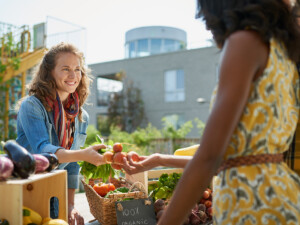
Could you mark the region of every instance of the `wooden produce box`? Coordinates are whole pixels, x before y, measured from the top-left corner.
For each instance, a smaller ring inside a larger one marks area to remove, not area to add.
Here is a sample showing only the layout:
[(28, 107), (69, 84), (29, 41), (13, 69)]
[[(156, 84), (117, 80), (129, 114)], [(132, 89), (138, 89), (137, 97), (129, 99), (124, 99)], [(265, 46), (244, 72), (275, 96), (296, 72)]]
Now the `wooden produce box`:
[(6, 181), (0, 182), (0, 218), (8, 220), (9, 224), (14, 225), (22, 225), (23, 223), (22, 207), (25, 206), (30, 208), (40, 214), (42, 218), (50, 217), (50, 198), (54, 196), (59, 199), (59, 219), (67, 220), (67, 174), (65, 170), (54, 170), (48, 173), (36, 174), (32, 175), (27, 179), (13, 179)]

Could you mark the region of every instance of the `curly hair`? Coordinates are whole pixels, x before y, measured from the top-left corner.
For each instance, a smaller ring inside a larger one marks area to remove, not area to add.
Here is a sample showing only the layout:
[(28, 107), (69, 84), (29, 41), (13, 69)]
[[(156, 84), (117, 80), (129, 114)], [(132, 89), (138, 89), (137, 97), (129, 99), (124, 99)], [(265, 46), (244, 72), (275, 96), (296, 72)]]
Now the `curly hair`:
[(300, 62), (300, 31), (296, 16), (291, 12), (291, 8), (281, 0), (197, 0), (197, 7), (196, 18), (203, 18), (206, 24), (206, 28), (212, 32), (214, 40), (219, 48), (222, 48), (226, 39), (233, 33), (239, 30), (252, 29), (258, 32), (264, 42), (268, 43), (272, 37), (273, 37), (285, 44), (290, 59), (296, 62)]
[(28, 86), (29, 91), (29, 95), (33, 95), (37, 97), (42, 103), (47, 111), (51, 111), (51, 107), (48, 104), (45, 98), (48, 96), (50, 96), (55, 99), (56, 97), (56, 90), (57, 88), (56, 83), (51, 73), (54, 69), (56, 65), (56, 61), (60, 53), (70, 53), (74, 54), (78, 57), (80, 61), (82, 78), (76, 90), (78, 94), (79, 100), (79, 120), (82, 121), (82, 111), (81, 107), (85, 102), (90, 92), (89, 87), (91, 80), (89, 76), (89, 70), (84, 66), (84, 62), (83, 53), (78, 50), (75, 46), (69, 43), (59, 43), (51, 48), (44, 56), (32, 80)]

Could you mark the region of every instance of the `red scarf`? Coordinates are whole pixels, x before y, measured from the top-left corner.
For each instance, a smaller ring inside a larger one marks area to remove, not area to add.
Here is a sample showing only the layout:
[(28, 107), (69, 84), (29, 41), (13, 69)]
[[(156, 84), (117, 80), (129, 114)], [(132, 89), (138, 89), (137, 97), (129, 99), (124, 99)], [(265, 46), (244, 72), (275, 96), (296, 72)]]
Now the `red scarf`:
[(59, 97), (58, 93), (56, 93), (56, 98), (54, 101), (52, 97), (47, 97), (46, 100), (49, 105), (52, 109), (53, 113), (55, 129), (58, 137), (60, 146), (66, 149), (70, 149), (72, 145), (74, 139), (75, 125), (75, 118), (78, 114), (79, 110), (79, 104), (78, 95), (76, 91), (75, 92), (69, 95), (65, 104), (62, 104), (62, 103)]

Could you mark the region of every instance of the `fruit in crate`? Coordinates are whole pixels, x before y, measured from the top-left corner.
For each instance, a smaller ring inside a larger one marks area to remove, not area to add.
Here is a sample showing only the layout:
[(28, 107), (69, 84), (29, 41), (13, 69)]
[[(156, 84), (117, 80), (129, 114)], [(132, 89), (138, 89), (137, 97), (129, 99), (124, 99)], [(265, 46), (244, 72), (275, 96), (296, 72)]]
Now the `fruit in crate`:
[(65, 221), (61, 219), (57, 219), (45, 218), (47, 219), (43, 220), (44, 221), (42, 225), (67, 225), (69, 224)]
[(3, 180), (5, 180), (11, 176), (14, 168), (13, 162), (7, 157), (4, 156), (0, 156), (0, 181)]
[(4, 150), (8, 155), (8, 156), (12, 161), (14, 165), (13, 175), (17, 177), (20, 177), (25, 179), (35, 172), (36, 162), (33, 155), (29, 153), (26, 149), (13, 140), (10, 140), (4, 143)]
[(36, 162), (36, 168), (35, 173), (40, 173), (46, 171), (46, 170), (49, 166), (49, 160), (44, 156), (40, 154), (33, 154), (34, 158)]
[(40, 214), (33, 210), (27, 207), (23, 206), (23, 225), (35, 224), (39, 225), (42, 224), (42, 216), (41, 218)]
[[(196, 204), (195, 205), (186, 219), (183, 224), (186, 225), (198, 225), (212, 223), (212, 215), (213, 211), (212, 204), (212, 192), (210, 188), (208, 188), (203, 192), (203, 196), (201, 200)], [(156, 215), (158, 221), (167, 207), (167, 201), (166, 201), (162, 199), (157, 199), (154, 204), (154, 207)], [(202, 204), (201, 202), (205, 202), (207, 204)], [(207, 196), (208, 192), (210, 194)]]
[(49, 162), (49, 167), (45, 170), (48, 172), (49, 172), (57, 168), (59, 164), (59, 163), (58, 159), (56, 155), (52, 153), (41, 153), (41, 155), (46, 157), (47, 158)]

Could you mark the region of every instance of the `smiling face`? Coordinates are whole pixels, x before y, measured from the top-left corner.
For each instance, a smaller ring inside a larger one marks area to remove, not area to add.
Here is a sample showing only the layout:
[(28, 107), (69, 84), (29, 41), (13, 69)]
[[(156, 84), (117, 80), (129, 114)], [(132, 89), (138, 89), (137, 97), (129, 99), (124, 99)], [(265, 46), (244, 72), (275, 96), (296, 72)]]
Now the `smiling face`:
[(57, 56), (55, 68), (52, 71), (52, 75), (56, 83), (57, 89), (57, 91), (62, 102), (64, 102), (67, 98), (69, 94), (75, 92), (75, 91), (79, 84), (81, 80), (82, 75), (81, 72), (81, 67), (79, 58), (75, 54), (66, 52), (67, 53), (61, 53)]

